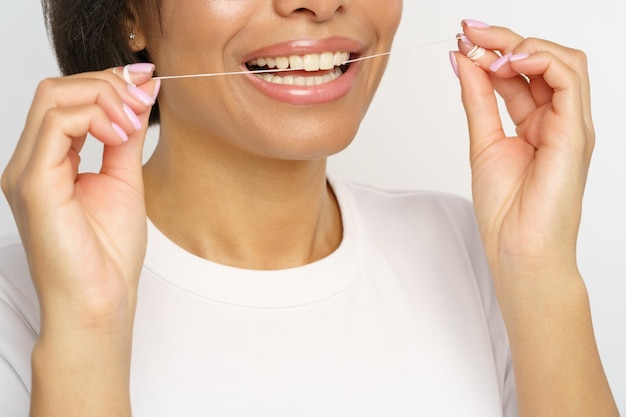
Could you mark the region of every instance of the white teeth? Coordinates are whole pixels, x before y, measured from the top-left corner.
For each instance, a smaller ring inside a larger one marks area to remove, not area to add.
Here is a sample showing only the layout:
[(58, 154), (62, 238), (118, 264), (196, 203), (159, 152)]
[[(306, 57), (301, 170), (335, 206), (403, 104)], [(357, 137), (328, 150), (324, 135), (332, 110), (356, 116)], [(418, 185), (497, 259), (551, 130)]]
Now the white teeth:
[(265, 57), (257, 58), (248, 62), (248, 65), (254, 67), (265, 67), (270, 71), (274, 69), (281, 70), (288, 70), (314, 72), (324, 71), (326, 73), (307, 76), (290, 74), (282, 76), (281, 73), (262, 72), (256, 73), (257, 76), (265, 81), (278, 85), (282, 85), (304, 87), (310, 87), (322, 85), (333, 81), (340, 77), (343, 73), (339, 67), (345, 64), (350, 58), (350, 52), (326, 52), (319, 54), (307, 54), (303, 56), (293, 55), (286, 57)]
[(277, 68), (282, 70), (287, 69), (290, 67), (290, 62), (289, 58), (283, 57), (280, 57), (276, 58), (276, 66)]
[(300, 56), (295, 56), (295, 55), (289, 57), (290, 68), (295, 70), (299, 70), (304, 69), (304, 62), (302, 57)]
[(291, 75), (283, 76), (265, 73), (255, 74), (260, 78), (268, 82), (279, 85), (300, 86), (309, 86), (309, 87), (322, 85), (333, 81), (340, 77), (343, 74), (340, 68), (335, 68), (334, 70), (322, 76), (311, 76), (307, 77), (303, 76), (295, 76)]
[(330, 52), (327, 52), (320, 55), (319, 63), (320, 67), (320, 70), (329, 70), (331, 69), (335, 66), (334, 61), (334, 54)]
[(326, 52), (319, 54), (308, 54), (301, 56), (294, 55), (287, 57), (265, 57), (252, 60), (248, 62), (249, 65), (261, 67), (266, 67), (269, 69), (283, 69), (303, 70), (312, 72), (322, 70), (330, 70), (336, 66), (340, 66), (350, 59), (350, 52)]
[(336, 52), (333, 56), (334, 65), (337, 66), (341, 65), (342, 59), (342, 53), (340, 52)]
[(318, 54), (308, 54), (303, 57), (304, 65), (304, 70), (307, 71), (313, 72), (314, 71), (319, 71), (320, 67), (320, 55)]

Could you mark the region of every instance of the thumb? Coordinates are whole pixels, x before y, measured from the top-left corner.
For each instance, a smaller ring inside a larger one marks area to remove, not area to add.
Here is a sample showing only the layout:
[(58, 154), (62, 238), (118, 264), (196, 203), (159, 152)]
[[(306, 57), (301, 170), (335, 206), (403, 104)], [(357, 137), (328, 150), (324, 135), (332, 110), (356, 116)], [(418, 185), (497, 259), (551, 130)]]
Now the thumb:
[(461, 85), (463, 105), (466, 113), (470, 137), (470, 156), (472, 160), (491, 144), (505, 136), (494, 90), (490, 75), (462, 54), (457, 52), (453, 52), (458, 68), (458, 73)]
[[(151, 108), (146, 111), (136, 115), (142, 126), (128, 136), (128, 140), (120, 145), (104, 147), (101, 171), (102, 174), (117, 178), (137, 189), (141, 189), (143, 182), (142, 175), (143, 149), (149, 123)], [(151, 80), (138, 87), (156, 99), (160, 88), (161, 80)]]

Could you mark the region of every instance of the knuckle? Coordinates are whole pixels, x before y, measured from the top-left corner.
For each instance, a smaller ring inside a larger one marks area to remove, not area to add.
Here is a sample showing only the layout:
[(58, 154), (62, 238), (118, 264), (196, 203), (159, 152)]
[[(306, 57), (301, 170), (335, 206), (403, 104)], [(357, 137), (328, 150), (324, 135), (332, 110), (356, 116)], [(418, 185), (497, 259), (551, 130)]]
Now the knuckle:
[(40, 81), (36, 89), (35, 95), (36, 99), (40, 99), (49, 95), (56, 89), (59, 83), (59, 78), (46, 78)]
[(543, 40), (539, 38), (535, 37), (527, 37), (522, 43), (528, 48), (535, 51), (540, 49), (540, 45)]
[(586, 68), (588, 63), (588, 58), (587, 54), (583, 51), (579, 49), (572, 49), (571, 53), (574, 60), (578, 65), (584, 68)]
[(20, 175), (20, 173), (16, 164), (12, 158), (6, 166), (1, 175), (0, 180), (0, 186), (4, 195), (9, 203), (11, 204), (15, 192), (17, 180)]
[(62, 110), (55, 108), (50, 108), (46, 110), (43, 116), (41, 126), (43, 130), (49, 128), (53, 129), (61, 124), (61, 121), (63, 118)]
[(12, 182), (10, 176), (11, 178), (11, 168), (12, 167), (8, 166), (7, 167), (3, 172), (1, 177), (0, 178), (0, 186), (5, 197), (9, 200), (10, 198), (11, 193), (11, 189), (10, 185)]
[(20, 203), (20, 205), (31, 200), (33, 187), (32, 182), (29, 178), (29, 176), (24, 173), (18, 173), (10, 164), (4, 172), (3, 172), (1, 180), (2, 190), (8, 201), (11, 206)]

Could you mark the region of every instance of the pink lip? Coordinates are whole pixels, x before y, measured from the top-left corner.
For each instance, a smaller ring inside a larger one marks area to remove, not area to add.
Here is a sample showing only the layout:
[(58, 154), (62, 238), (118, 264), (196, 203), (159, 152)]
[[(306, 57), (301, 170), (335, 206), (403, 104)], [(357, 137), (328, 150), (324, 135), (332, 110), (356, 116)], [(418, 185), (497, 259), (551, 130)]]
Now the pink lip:
[[(248, 80), (261, 92), (272, 99), (293, 105), (301, 106), (326, 104), (340, 99), (349, 93), (355, 82), (360, 62), (351, 64), (347, 72), (334, 81), (322, 85), (308, 87), (279, 85), (268, 82), (252, 74), (247, 75)], [(245, 62), (260, 57), (266, 57), (298, 55), (304, 55), (308, 53), (320, 53), (330, 51), (345, 51), (358, 54), (362, 47), (359, 42), (348, 38), (334, 37), (320, 40), (316, 39), (306, 39), (290, 41), (274, 45), (257, 50), (247, 55), (242, 65), (245, 69)]]

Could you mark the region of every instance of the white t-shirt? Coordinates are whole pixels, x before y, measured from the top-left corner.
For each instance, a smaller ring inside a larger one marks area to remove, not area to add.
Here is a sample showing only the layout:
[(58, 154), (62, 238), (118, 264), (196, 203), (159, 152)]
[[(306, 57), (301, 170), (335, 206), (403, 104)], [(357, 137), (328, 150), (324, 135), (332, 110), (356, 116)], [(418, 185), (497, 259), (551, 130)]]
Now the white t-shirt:
[[(148, 248), (140, 285), (133, 345), (131, 395), (134, 417), (253, 416), (257, 417), (480, 416), (517, 416), (509, 349), (506, 334), (482, 250), (471, 205), (463, 199), (436, 193), (383, 191), (351, 183), (335, 175), (328, 178), (340, 204), (345, 235), (339, 248), (326, 258), (302, 267), (277, 271), (242, 270), (213, 263), (186, 252), (149, 224)], [(6, 244), (0, 251), (0, 415), (15, 417), (27, 416), (30, 386), (30, 356), (39, 328), (38, 306), (20, 244)]]

